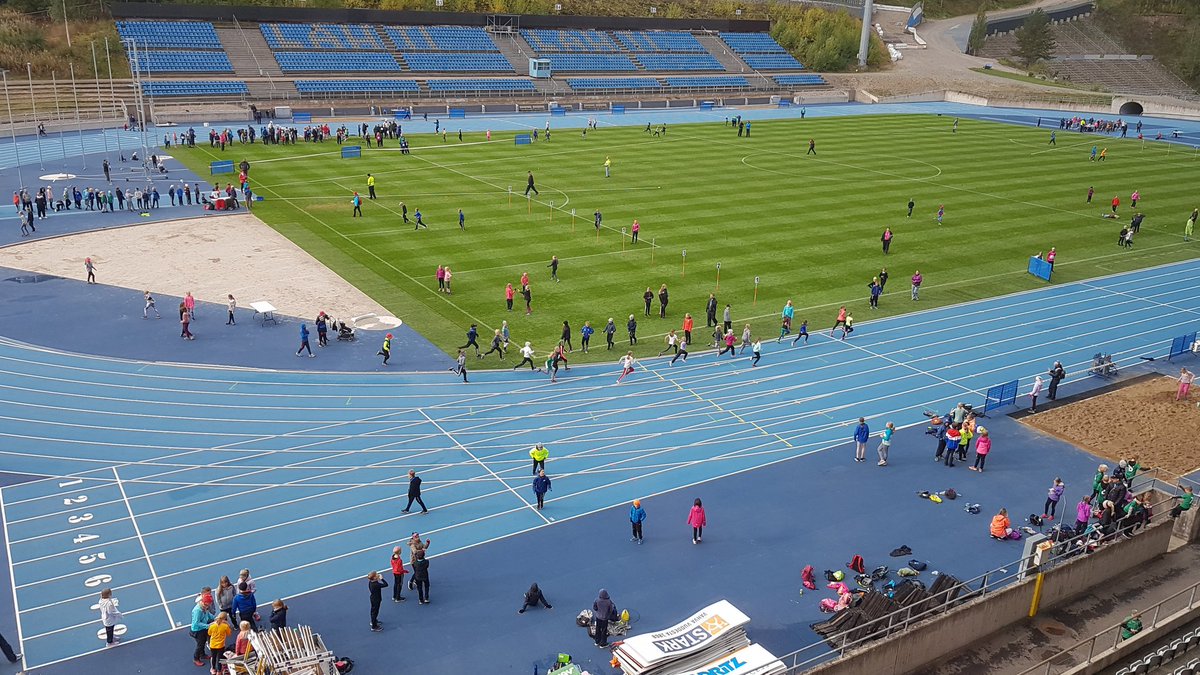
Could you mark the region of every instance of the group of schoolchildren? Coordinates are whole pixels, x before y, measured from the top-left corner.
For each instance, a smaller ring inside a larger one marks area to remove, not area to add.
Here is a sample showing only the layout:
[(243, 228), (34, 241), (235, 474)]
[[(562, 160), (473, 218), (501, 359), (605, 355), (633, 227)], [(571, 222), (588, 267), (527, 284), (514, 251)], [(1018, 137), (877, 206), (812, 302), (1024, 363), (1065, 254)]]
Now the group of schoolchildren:
[(963, 403), (958, 403), (956, 407), (944, 416), (931, 415), (931, 423), (926, 432), (938, 440), (934, 461), (942, 461), (946, 467), (954, 467), (956, 458), (962, 462), (967, 461), (972, 439), (976, 439), (974, 464), (968, 468), (973, 471), (983, 472), (992, 445), (988, 430), (984, 427), (977, 425), (976, 414)]
[[(1073, 545), (1079, 549), (1094, 550), (1100, 539), (1120, 535), (1129, 539), (1135, 530), (1148, 524), (1152, 516), (1152, 492), (1148, 490), (1136, 495), (1132, 487), (1133, 481), (1142, 468), (1137, 458), (1122, 460), (1111, 470), (1107, 464), (1099, 465), (1092, 481), (1092, 491), (1081, 497), (1076, 506), (1074, 525), (1062, 524), (1056, 528), (1055, 536), (1059, 541), (1079, 537)], [(1041, 516), (1030, 516), (1031, 525), (1040, 525), (1058, 518), (1057, 509), (1067, 488), (1062, 479), (1056, 477), (1049, 488)], [(1004, 508), (993, 518), (989, 528), (990, 535), (996, 539), (1019, 538)], [(1194, 488), (1182, 485), (1182, 494), (1174, 497), (1175, 503), (1168, 514), (1175, 519), (1192, 508)]]

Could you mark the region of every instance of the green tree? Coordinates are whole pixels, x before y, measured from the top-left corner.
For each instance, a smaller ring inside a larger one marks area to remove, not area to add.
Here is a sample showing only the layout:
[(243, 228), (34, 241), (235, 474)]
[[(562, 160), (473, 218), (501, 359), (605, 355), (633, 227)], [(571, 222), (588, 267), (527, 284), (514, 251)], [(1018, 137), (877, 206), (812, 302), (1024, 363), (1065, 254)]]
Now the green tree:
[(1028, 68), (1038, 61), (1050, 58), (1057, 46), (1051, 32), (1049, 18), (1042, 9), (1037, 9), (1027, 17), (1024, 23), (1016, 32), (1017, 46), (1012, 53), (1023, 61)]
[(971, 55), (977, 55), (982, 49), (985, 43), (987, 30), (986, 3), (980, 6), (980, 8), (973, 23), (967, 44), (967, 53)]

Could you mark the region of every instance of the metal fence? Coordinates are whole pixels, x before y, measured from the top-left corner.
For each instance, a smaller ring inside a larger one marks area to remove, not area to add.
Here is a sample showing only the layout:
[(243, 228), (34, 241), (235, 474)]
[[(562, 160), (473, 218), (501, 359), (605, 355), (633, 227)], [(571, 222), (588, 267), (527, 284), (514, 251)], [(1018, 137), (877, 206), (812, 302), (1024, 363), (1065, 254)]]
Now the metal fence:
[[(1085, 664), (1090, 664), (1097, 654), (1116, 648), (1121, 642), (1124, 622), (1111, 627), (1083, 640), (1028, 669), (1023, 671), (1018, 675), (1055, 675)], [(1200, 604), (1198, 593), (1200, 581), (1151, 606), (1140, 611), (1143, 618), (1143, 630), (1153, 630), (1159, 622), (1180, 613), (1194, 609)]]

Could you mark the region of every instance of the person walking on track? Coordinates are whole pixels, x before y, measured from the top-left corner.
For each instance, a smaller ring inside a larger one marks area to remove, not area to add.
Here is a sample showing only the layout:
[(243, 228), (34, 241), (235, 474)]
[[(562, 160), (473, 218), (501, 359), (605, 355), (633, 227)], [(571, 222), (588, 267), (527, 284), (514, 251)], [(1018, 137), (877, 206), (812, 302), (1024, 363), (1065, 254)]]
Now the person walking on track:
[(415, 470), (410, 469), (408, 473), (409, 480), (408, 497), (408, 502), (406, 506), (401, 512), (408, 513), (414, 501), (422, 507), (422, 514), (428, 513), (428, 509), (421, 498), (421, 478), (417, 476)]

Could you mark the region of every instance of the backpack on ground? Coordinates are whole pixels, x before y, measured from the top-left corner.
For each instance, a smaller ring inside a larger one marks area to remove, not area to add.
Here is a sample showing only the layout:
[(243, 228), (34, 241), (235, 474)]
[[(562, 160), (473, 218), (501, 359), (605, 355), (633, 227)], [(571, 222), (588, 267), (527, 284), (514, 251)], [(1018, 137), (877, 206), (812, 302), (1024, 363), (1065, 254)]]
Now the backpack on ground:
[(848, 564), (847, 562), (847, 567), (859, 574), (865, 574), (865, 561), (861, 556), (856, 554), (852, 558)]
[(911, 554), (912, 550), (906, 545), (901, 545), (901, 546), (893, 550), (890, 554), (891, 557), (903, 557)]
[(352, 671), (354, 666), (354, 661), (348, 657), (336, 657), (335, 662), (335, 666), (339, 675), (343, 675)]
[(913, 560), (908, 561), (908, 567), (918, 571), (923, 571), (927, 568), (927, 564), (925, 562), (915, 559), (911, 559)]
[(1035, 514), (1029, 514), (1028, 521), (1031, 525), (1041, 527), (1044, 521), (1042, 517)]
[(948, 488), (944, 493), (945, 499), (953, 500), (957, 498), (958, 494), (953, 488)]
[(882, 580), (887, 578), (889, 571), (889, 567), (885, 565), (881, 565), (874, 569), (870, 575), (872, 580)]

